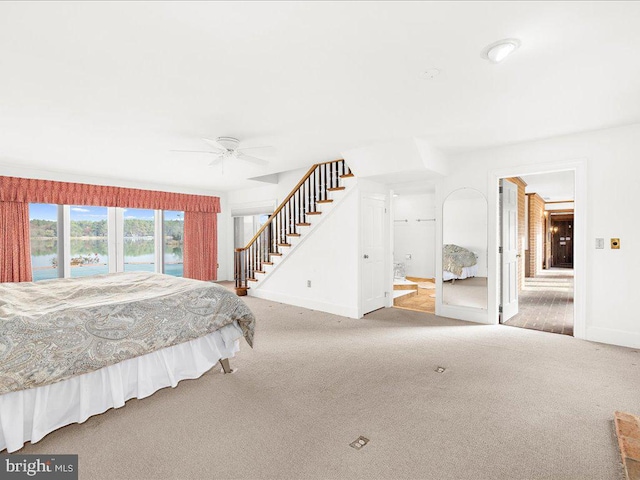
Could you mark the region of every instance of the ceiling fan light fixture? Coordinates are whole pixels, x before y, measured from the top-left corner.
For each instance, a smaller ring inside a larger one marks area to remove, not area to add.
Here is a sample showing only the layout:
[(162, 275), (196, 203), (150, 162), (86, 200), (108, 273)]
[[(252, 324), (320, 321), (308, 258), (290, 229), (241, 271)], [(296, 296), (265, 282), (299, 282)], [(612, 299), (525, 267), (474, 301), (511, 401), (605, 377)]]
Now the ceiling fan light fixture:
[(520, 47), (521, 43), (518, 39), (511, 38), (500, 40), (489, 45), (482, 50), (481, 55), (484, 58), (494, 63), (499, 63), (502, 61)]
[(217, 137), (216, 142), (225, 148), (229, 151), (235, 151), (238, 147), (240, 143), (240, 142), (237, 138), (231, 137), (226, 137), (222, 136), (224, 137)]

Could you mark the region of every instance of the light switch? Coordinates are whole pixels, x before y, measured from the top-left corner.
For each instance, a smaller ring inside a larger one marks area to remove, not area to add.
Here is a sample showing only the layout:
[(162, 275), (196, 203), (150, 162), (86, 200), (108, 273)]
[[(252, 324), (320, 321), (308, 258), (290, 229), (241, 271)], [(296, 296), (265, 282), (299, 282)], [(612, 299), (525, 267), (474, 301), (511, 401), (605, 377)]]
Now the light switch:
[(620, 249), (620, 239), (618, 238), (611, 238), (611, 249)]
[(598, 249), (604, 249), (604, 238), (596, 238), (596, 243), (595, 248)]

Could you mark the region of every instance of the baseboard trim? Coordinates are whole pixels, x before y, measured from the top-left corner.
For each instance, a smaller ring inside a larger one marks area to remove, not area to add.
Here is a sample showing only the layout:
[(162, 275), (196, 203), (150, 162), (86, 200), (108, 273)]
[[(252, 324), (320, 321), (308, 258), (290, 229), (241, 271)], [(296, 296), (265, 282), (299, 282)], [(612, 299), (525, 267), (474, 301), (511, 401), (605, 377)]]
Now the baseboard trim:
[(597, 327), (587, 327), (587, 332), (586, 339), (590, 341), (615, 345), (632, 348), (640, 348), (640, 333), (637, 333), (620, 330)]
[(482, 324), (493, 324), (488, 317), (488, 310), (482, 309), (459, 306), (448, 305), (446, 304), (441, 304), (439, 309), (436, 302), (436, 315), (451, 318)]
[(287, 304), (346, 317), (357, 319), (358, 315), (357, 306), (351, 307), (326, 303), (306, 298), (297, 297), (277, 292), (268, 291), (263, 288), (251, 289), (248, 292), (249, 296), (255, 297), (263, 299)]

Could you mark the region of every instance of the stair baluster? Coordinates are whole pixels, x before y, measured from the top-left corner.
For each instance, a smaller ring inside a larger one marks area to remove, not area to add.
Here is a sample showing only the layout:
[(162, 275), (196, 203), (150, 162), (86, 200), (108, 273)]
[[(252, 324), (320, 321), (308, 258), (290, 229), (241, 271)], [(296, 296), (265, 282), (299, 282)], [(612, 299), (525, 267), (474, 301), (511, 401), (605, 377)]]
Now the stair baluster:
[(252, 239), (245, 247), (234, 249), (234, 276), (237, 295), (246, 295), (250, 281), (257, 281), (256, 272), (265, 272), (264, 265), (272, 263), (272, 253), (279, 253), (278, 244), (288, 244), (290, 239), (286, 235), (298, 235), (297, 224), (308, 223), (307, 213), (318, 211), (318, 201), (329, 199), (328, 189), (338, 187), (342, 176), (349, 175), (350, 170), (343, 159), (314, 165), (287, 197), (278, 207)]

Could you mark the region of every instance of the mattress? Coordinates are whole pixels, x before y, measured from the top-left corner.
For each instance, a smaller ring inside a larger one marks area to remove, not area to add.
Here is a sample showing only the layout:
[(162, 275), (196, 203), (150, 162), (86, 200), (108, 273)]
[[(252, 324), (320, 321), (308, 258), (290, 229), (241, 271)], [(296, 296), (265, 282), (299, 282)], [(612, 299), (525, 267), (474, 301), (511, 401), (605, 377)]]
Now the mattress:
[(144, 272), (102, 275), (77, 279), (60, 279), (30, 283), (0, 283), (0, 394), (52, 384), (161, 349), (199, 338), (234, 322), (239, 325), (248, 343), (252, 344), (255, 318), (244, 302), (232, 292), (213, 283)]
[(478, 268), (477, 264), (469, 267), (462, 267), (460, 275), (456, 275), (449, 271), (443, 269), (443, 281), (446, 281), (456, 279), (462, 279), (474, 277), (478, 276)]
[(181, 379), (197, 378), (210, 369), (221, 359), (233, 357), (239, 349), (239, 341), (243, 336), (252, 347), (255, 318), (244, 302), (232, 292), (216, 284), (152, 273), (139, 272), (102, 275), (78, 279), (60, 279), (30, 283), (0, 283), (0, 450), (17, 451), (27, 441), (36, 442), (52, 431), (69, 424), (83, 422), (92, 415), (123, 406), (128, 399), (145, 397), (164, 387), (175, 387)]
[(175, 387), (180, 380), (197, 378), (212, 368), (222, 358), (232, 358), (239, 349), (239, 340), (244, 334), (235, 322), (202, 337), (159, 350), (56, 383), (29, 389), (16, 391), (0, 395), (0, 451), (5, 449), (9, 452), (17, 451), (28, 441), (35, 443), (54, 430), (73, 423), (83, 423), (91, 416), (105, 412), (109, 409), (122, 407), (131, 398), (144, 398), (165, 387)]

